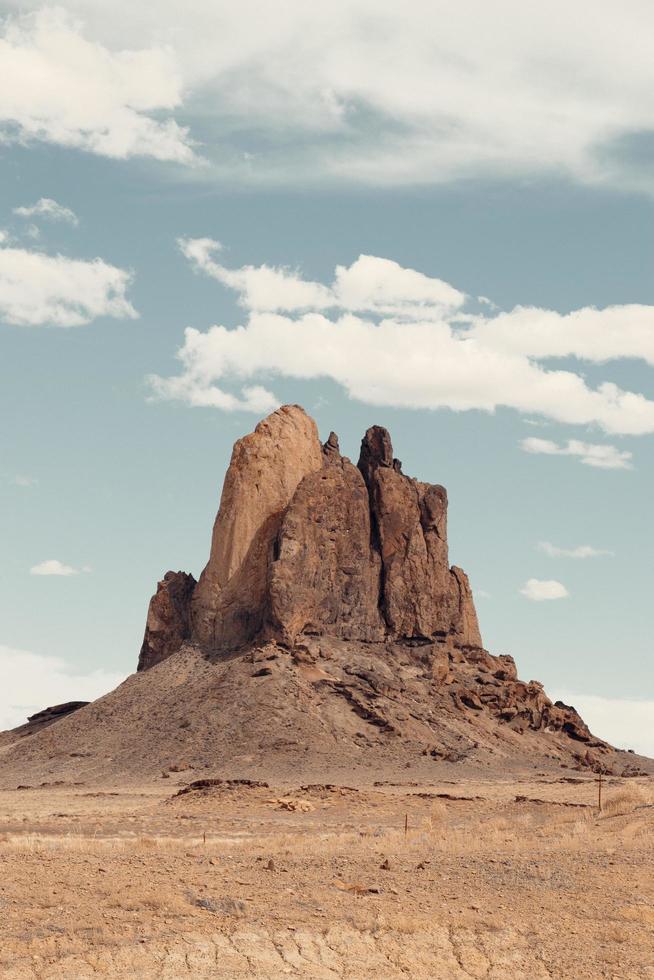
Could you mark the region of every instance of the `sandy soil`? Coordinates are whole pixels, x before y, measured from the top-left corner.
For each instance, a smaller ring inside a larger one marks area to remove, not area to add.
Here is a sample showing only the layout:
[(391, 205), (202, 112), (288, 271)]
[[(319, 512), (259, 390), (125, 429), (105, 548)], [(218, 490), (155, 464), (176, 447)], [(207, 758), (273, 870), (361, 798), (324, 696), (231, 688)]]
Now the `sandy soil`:
[(591, 774), (529, 776), (524, 779), (447, 780), (435, 785), (382, 785), (363, 790), (317, 787), (219, 785), (175, 796), (194, 774), (179, 773), (141, 786), (93, 788), (62, 786), (0, 792), (0, 975), (6, 980), (103, 977), (181, 977), (440, 978), (654, 978), (654, 778), (609, 779), (604, 788), (605, 810), (596, 811), (597, 784)]

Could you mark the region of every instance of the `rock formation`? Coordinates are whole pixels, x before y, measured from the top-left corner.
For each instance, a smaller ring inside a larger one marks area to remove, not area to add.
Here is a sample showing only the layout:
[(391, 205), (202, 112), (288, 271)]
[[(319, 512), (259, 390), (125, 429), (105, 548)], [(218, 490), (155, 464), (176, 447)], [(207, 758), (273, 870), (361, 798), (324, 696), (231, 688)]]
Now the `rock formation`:
[(192, 575), (180, 571), (176, 572), (168, 571), (157, 585), (157, 590), (149, 605), (144, 638), (141, 649), (137, 669), (140, 671), (148, 669), (173, 654), (191, 634), (190, 617), (190, 604), (197, 583)]
[(269, 607), (269, 572), (275, 544), (283, 515), (302, 479), (322, 467), (323, 456), (315, 422), (298, 406), (284, 406), (258, 424), (254, 432), (236, 442), (225, 479), (219, 509), (214, 526), (209, 561), (201, 575), (192, 600), (193, 636), (204, 649), (216, 651), (234, 649), (254, 639), (263, 629)]
[(151, 602), (139, 669), (147, 669), (173, 653), (189, 637), (211, 654), (226, 654), (258, 639), (294, 644), (301, 635), (325, 635), (369, 642), (398, 639), (450, 641), (460, 647), (482, 647), (472, 595), (464, 571), (449, 567), (447, 537), (447, 494), (443, 487), (422, 483), (403, 474), (386, 430), (374, 425), (363, 437), (358, 468), (342, 455), (334, 432), (322, 447), (315, 424), (299, 406), (284, 406), (257, 425), (254, 432), (235, 443), (214, 528), (209, 561), (194, 589), (193, 577), (168, 572)]
[[(214, 663), (251, 651), (252, 660), (279, 661), (282, 649), (298, 667), (347, 702), (354, 714), (387, 733), (409, 733), (396, 706), (409, 696), (415, 738), (424, 741), (437, 708), (443, 733), (452, 711), (489, 718), (515, 733), (553, 731), (588, 747), (601, 748), (573, 708), (549, 700), (538, 682), (521, 683), (511, 657), (495, 657), (484, 650), (468, 578), (460, 568), (449, 566), (446, 489), (405, 476), (386, 429), (374, 425), (364, 435), (357, 467), (342, 455), (334, 432), (321, 447), (316, 426), (300, 406), (284, 406), (257, 425), (254, 432), (235, 443), (214, 527), (210, 558), (197, 584), (190, 574), (167, 572), (151, 602), (138, 670), (146, 670), (172, 656), (188, 641)], [(442, 745), (429, 750), (434, 757), (449, 758), (452, 748)], [(264, 664), (253, 677), (273, 676), (273, 668)], [(419, 717), (427, 728), (414, 728)]]
[(371, 782), (379, 779), (431, 781), (457, 762), (464, 772), (587, 768), (624, 775), (654, 770), (654, 764), (614, 749), (592, 735), (573, 707), (549, 699), (538, 681), (521, 682), (511, 656), (493, 656), (483, 648), (469, 580), (460, 568), (449, 565), (446, 490), (405, 476), (386, 430), (375, 425), (364, 434), (357, 466), (341, 454), (335, 433), (321, 446), (315, 424), (299, 406), (284, 406), (236, 443), (225, 479), (208, 562), (198, 581), (184, 572), (167, 571), (151, 601), (137, 672), (108, 694), (88, 705), (68, 704), (49, 709), (17, 729), (0, 734), (0, 785), (28, 785), (130, 778), (140, 781), (190, 769), (222, 778), (292, 779)]

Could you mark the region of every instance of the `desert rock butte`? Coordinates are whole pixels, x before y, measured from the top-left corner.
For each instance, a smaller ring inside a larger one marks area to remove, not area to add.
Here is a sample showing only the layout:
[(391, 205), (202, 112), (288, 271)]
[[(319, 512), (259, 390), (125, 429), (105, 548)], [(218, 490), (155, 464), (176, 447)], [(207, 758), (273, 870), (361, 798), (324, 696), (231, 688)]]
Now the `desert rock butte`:
[(648, 763), (596, 739), (572, 707), (549, 699), (538, 681), (519, 681), (513, 658), (484, 650), (468, 577), (448, 560), (446, 489), (405, 476), (386, 430), (374, 425), (363, 435), (358, 466), (342, 455), (334, 432), (321, 444), (315, 423), (300, 406), (287, 405), (274, 412), (234, 446), (214, 526), (209, 560), (198, 581), (186, 572), (166, 572), (151, 600), (137, 672), (110, 694), (75, 711), (54, 711), (0, 738), (2, 783), (153, 778), (173, 766), (221, 777), (351, 779), (369, 783), (410, 771), (417, 779), (428, 779), (453, 763), (477, 773), (496, 769), (577, 768), (629, 775)]

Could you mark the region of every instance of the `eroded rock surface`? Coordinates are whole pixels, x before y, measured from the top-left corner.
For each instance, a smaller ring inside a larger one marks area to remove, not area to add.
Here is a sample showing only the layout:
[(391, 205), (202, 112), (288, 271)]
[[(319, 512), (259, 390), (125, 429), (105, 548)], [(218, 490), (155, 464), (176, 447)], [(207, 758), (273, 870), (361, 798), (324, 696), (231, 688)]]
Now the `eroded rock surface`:
[(269, 606), (268, 588), (273, 547), (285, 511), (302, 479), (323, 467), (323, 455), (316, 424), (298, 405), (281, 407), (257, 425), (254, 432), (236, 442), (224, 483), (219, 510), (214, 525), (210, 557), (197, 585), (192, 604), (193, 636), (204, 648), (216, 651), (235, 648), (250, 641), (263, 630)]
[(157, 591), (150, 600), (144, 637), (137, 668), (140, 671), (148, 669), (165, 659), (178, 650), (184, 641), (190, 638), (191, 628), (190, 621), (191, 601), (196, 584), (194, 577), (188, 573), (168, 571), (157, 585)]
[(277, 539), (270, 577), (270, 627), (273, 634), (286, 641), (293, 641), (302, 633), (331, 635), (346, 638), (372, 641), (383, 639), (386, 631), (378, 603), (380, 583), (381, 559), (372, 542), (367, 488), (359, 470), (339, 453), (337, 440), (333, 433), (324, 448), (324, 463), (321, 469), (305, 477), (298, 487), (284, 514)]
[(253, 433), (236, 442), (226, 477), (214, 530), (210, 558), (192, 598), (191, 636), (207, 653), (228, 653), (260, 638), (293, 644), (302, 634), (325, 635), (371, 642), (401, 638), (425, 640), (450, 637), (460, 646), (481, 647), (481, 639), (471, 592), (465, 572), (449, 566), (447, 535), (447, 495), (445, 489), (406, 477), (394, 456), (389, 432), (375, 425), (363, 437), (358, 468), (342, 455), (334, 432), (321, 448), (315, 424), (299, 406), (285, 406), (260, 423)]
[(447, 533), (447, 492), (442, 486), (420, 482), (403, 474), (401, 464), (394, 456), (389, 432), (378, 426), (373, 426), (366, 433), (362, 442), (359, 467), (368, 488), (374, 540), (382, 561), (381, 607), (389, 632), (396, 637), (425, 638), (454, 634), (461, 645), (482, 646), (473, 600), (467, 578), (460, 568), (449, 568)]

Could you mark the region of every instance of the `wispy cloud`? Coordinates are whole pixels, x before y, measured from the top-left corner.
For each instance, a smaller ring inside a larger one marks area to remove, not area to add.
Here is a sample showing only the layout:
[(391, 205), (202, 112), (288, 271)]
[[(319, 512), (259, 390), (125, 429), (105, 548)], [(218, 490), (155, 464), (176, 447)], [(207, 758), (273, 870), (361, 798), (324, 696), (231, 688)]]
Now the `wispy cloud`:
[(52, 199), (43, 197), (38, 200), (35, 204), (28, 206), (21, 206), (13, 209), (13, 213), (24, 218), (43, 217), (55, 221), (64, 222), (76, 226), (80, 223), (76, 214), (69, 208), (59, 204), (58, 202)]
[(553, 441), (534, 437), (530, 437), (521, 441), (520, 446), (526, 452), (533, 454), (540, 454), (578, 457), (583, 465), (606, 469), (633, 469), (632, 461), (633, 455), (630, 451), (620, 450), (615, 445), (588, 443), (577, 440), (568, 440), (566, 444), (560, 445)]
[(546, 541), (540, 541), (537, 546), (538, 550), (552, 558), (559, 558), (582, 559), (605, 556), (614, 556), (614, 552), (606, 549), (599, 549), (589, 545), (581, 545), (571, 548), (565, 548), (556, 546)]
[(569, 593), (565, 585), (555, 580), (541, 580), (534, 578), (530, 578), (520, 590), (521, 594), (530, 600), (535, 601), (543, 601), (563, 599), (568, 597)]
[(415, 319), (436, 320), (462, 307), (466, 298), (464, 294), (444, 281), (401, 266), (396, 261), (363, 254), (349, 267), (337, 266), (333, 282), (328, 286), (304, 279), (298, 271), (264, 265), (230, 269), (215, 261), (214, 252), (222, 250), (222, 244), (212, 239), (181, 239), (177, 241), (180, 249), (196, 270), (205, 273), (239, 294), (239, 302), (245, 309), (255, 312), (294, 312), (306, 310), (318, 311), (333, 309), (355, 312), (366, 311), (381, 315)]
[(37, 576), (61, 576), (66, 577), (79, 574), (82, 572), (91, 572), (90, 566), (85, 566), (80, 569), (66, 564), (57, 559), (47, 559), (35, 565), (30, 568), (30, 574)]
[(14, 485), (25, 488), (33, 487), (39, 484), (38, 478), (23, 474), (17, 474), (11, 481)]

